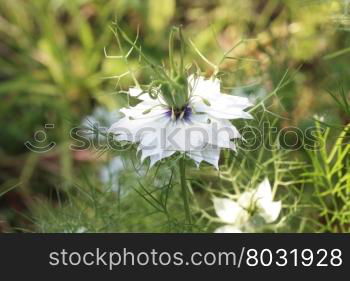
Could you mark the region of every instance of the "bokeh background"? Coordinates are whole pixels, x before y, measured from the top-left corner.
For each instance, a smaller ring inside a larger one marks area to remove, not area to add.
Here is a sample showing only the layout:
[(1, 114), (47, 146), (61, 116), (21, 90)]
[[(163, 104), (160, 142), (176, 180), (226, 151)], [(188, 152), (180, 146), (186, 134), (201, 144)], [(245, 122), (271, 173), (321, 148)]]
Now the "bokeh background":
[[(87, 228), (91, 231), (112, 231), (104, 227), (109, 219), (117, 222), (114, 231), (155, 230), (146, 228), (148, 218), (139, 218), (130, 226), (124, 227), (115, 212), (110, 213), (109, 206), (113, 205), (114, 199), (101, 197), (99, 188), (93, 191), (94, 187), (113, 180), (113, 176), (121, 166), (120, 162), (94, 150), (73, 151), (68, 147), (72, 142), (69, 133), (72, 127), (84, 124), (93, 118), (110, 120), (118, 116), (112, 114), (126, 103), (126, 98), (117, 92), (133, 84), (129, 76), (112, 79), (106, 78), (124, 73), (128, 70), (122, 60), (109, 58), (105, 55), (118, 56), (121, 52), (111, 28), (115, 20), (131, 38), (135, 38), (139, 28), (138, 44), (142, 44), (142, 51), (160, 63), (167, 58), (169, 32), (173, 25), (182, 25), (184, 33), (209, 60), (216, 62), (221, 59), (223, 53), (242, 40), (220, 68), (233, 74), (230, 82), (237, 94), (244, 94), (254, 99), (264, 96), (278, 88), (278, 97), (270, 99), (269, 110), (280, 117), (278, 124), (281, 128), (291, 126), (305, 128), (311, 124), (315, 114), (327, 118), (327, 122), (341, 127), (349, 122), (349, 114), (328, 94), (343, 91), (348, 98), (350, 83), (350, 43), (348, 1), (314, 0), (191, 0), (11, 0), (0, 0), (0, 98), (0, 232), (35, 231), (84, 232)], [(67, 194), (88, 184), (100, 202), (89, 203), (72, 201)], [(129, 65), (135, 69), (137, 78), (144, 83), (148, 83), (148, 75), (139, 66), (139, 57), (134, 54), (129, 57)], [(192, 48), (186, 54), (187, 62), (196, 61), (206, 75), (212, 74), (213, 69), (204, 62)], [(56, 143), (54, 148), (42, 153), (33, 152), (24, 145), (28, 141), (40, 148)], [(135, 183), (138, 177), (130, 167), (125, 177)], [(76, 221), (83, 220), (85, 215), (87, 223), (82, 227), (77, 225)], [(101, 207), (90, 210), (88, 204), (96, 204)], [(47, 136), (36, 134), (41, 130), (45, 131)], [(53, 128), (45, 128), (45, 124), (54, 124)], [(136, 224), (144, 224), (144, 228), (136, 228)], [(281, 81), (289, 81), (279, 88)], [(164, 178), (171, 172), (163, 171)], [(301, 152), (300, 159), (308, 157)], [(112, 172), (105, 171), (112, 166)], [(67, 224), (62, 228), (62, 221)]]

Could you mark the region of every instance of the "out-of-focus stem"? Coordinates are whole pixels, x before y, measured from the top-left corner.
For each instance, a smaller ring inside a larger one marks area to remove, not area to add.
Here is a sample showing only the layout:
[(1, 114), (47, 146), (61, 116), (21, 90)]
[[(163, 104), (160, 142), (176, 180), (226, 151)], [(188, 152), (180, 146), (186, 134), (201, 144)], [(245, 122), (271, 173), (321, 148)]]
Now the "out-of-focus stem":
[(190, 231), (191, 229), (192, 223), (190, 209), (189, 207), (188, 192), (185, 175), (185, 157), (181, 157), (181, 158), (179, 161), (180, 178), (182, 191), (182, 195), (185, 212), (187, 222), (189, 226)]

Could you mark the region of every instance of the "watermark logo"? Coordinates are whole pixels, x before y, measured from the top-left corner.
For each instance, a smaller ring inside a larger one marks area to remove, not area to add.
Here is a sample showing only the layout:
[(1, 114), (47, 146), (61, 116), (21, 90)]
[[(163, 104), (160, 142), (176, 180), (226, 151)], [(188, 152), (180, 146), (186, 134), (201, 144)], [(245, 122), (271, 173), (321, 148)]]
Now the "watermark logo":
[[(304, 130), (294, 127), (287, 127), (280, 129), (271, 125), (269, 122), (265, 122), (259, 127), (249, 126), (245, 126), (237, 130), (230, 127), (219, 127), (214, 123), (209, 130), (200, 126), (192, 126), (188, 128), (169, 130), (165, 128), (144, 127), (135, 132), (124, 127), (118, 128), (116, 133), (108, 133), (108, 129), (96, 123), (90, 128), (80, 126), (74, 127), (70, 130), (70, 139), (72, 140), (69, 147), (73, 151), (79, 151), (92, 149), (101, 150), (125, 151), (137, 144), (143, 151), (157, 149), (163, 151), (202, 151), (207, 149), (228, 148), (229, 140), (234, 141), (234, 147), (244, 151), (255, 151), (261, 148), (271, 151), (282, 150), (296, 151), (302, 149), (315, 151), (321, 149), (325, 145), (317, 136), (317, 131), (322, 134), (323, 128), (310, 127)], [(54, 124), (46, 124), (44, 128), (35, 132), (32, 140), (25, 142), (25, 145), (30, 151), (38, 153), (45, 153), (53, 149), (56, 145), (55, 141), (47, 142), (47, 130), (55, 128)]]
[(46, 129), (44, 130), (39, 130), (35, 132), (32, 140), (31, 141), (27, 141), (23, 144), (31, 151), (37, 153), (44, 153), (48, 152), (53, 149), (56, 145), (57, 144), (53, 141), (46, 143), (47, 141), (47, 135), (46, 130), (49, 129), (54, 129), (54, 124), (45, 124), (44, 128)]

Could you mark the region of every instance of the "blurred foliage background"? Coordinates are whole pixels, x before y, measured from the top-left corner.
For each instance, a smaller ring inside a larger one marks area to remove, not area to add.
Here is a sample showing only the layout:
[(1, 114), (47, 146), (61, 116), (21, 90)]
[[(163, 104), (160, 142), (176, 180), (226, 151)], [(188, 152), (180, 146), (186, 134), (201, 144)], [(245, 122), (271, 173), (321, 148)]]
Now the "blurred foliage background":
[[(125, 96), (118, 94), (119, 90), (128, 88), (133, 82), (129, 76), (123, 76), (121, 80), (105, 78), (126, 73), (127, 68), (124, 62), (106, 57), (120, 55), (121, 51), (110, 28), (115, 20), (134, 39), (139, 28), (139, 42), (143, 52), (160, 63), (167, 57), (169, 32), (172, 25), (183, 25), (184, 33), (209, 60), (217, 63), (226, 51), (241, 42), (230, 54), (231, 58), (222, 62), (220, 68), (231, 75), (227, 82), (231, 87), (252, 97), (279, 89), (268, 101), (266, 107), (280, 117), (277, 123), (280, 128), (291, 126), (306, 128), (312, 124), (314, 113), (324, 117), (333, 127), (327, 143), (332, 146), (344, 126), (349, 123), (348, 106), (340, 101), (339, 105), (329, 92), (337, 95), (341, 91), (345, 100), (349, 97), (350, 21), (348, 14), (349, 1), (327, 0), (196, 0), (190, 1), (179, 0), (0, 0), (0, 195), (0, 232), (27, 231), (79, 232), (94, 231), (180, 231), (177, 220), (169, 220), (166, 227), (157, 226), (160, 214), (150, 215), (143, 196), (126, 198), (122, 206), (114, 202), (124, 197), (120, 194), (103, 192), (100, 171), (112, 157), (108, 154), (102, 154), (93, 149), (73, 152), (69, 146), (72, 142), (69, 133), (72, 127), (78, 126), (100, 107), (112, 112), (126, 104)], [(323, 164), (328, 165), (327, 159), (315, 163), (306, 151), (299, 151), (294, 158), (314, 166), (304, 174), (312, 185), (325, 186), (321, 178)], [(343, 200), (346, 211), (340, 219), (342, 227), (333, 220), (324, 227), (309, 229), (296, 226), (285, 231), (346, 231), (349, 227), (349, 203), (347, 191)], [(140, 82), (148, 83), (149, 75), (139, 67), (139, 58), (134, 53), (128, 60)], [(173, 172), (171, 167), (157, 175), (155, 171), (147, 174), (148, 180), (141, 185), (157, 180), (165, 187)], [(189, 48), (186, 57), (188, 62), (196, 61), (208, 77), (214, 70), (201, 59), (193, 49)], [(139, 182), (131, 163), (127, 163), (124, 189), (135, 187)], [(346, 155), (340, 158), (342, 174), (347, 189), (350, 193), (348, 167), (349, 159)], [(54, 141), (56, 146), (47, 152), (33, 153), (24, 144), (28, 141), (42, 149)], [(241, 168), (232, 166), (223, 172), (234, 176)], [(34, 134), (43, 129), (47, 134), (46, 140)], [(315, 217), (316, 222), (323, 225), (323, 218)], [(173, 204), (174, 214), (181, 203)], [(45, 128), (45, 124), (53, 124), (54, 128)], [(146, 214), (136, 218), (135, 213)], [(281, 81), (289, 81), (281, 87)], [(121, 212), (120, 207), (129, 211)]]

